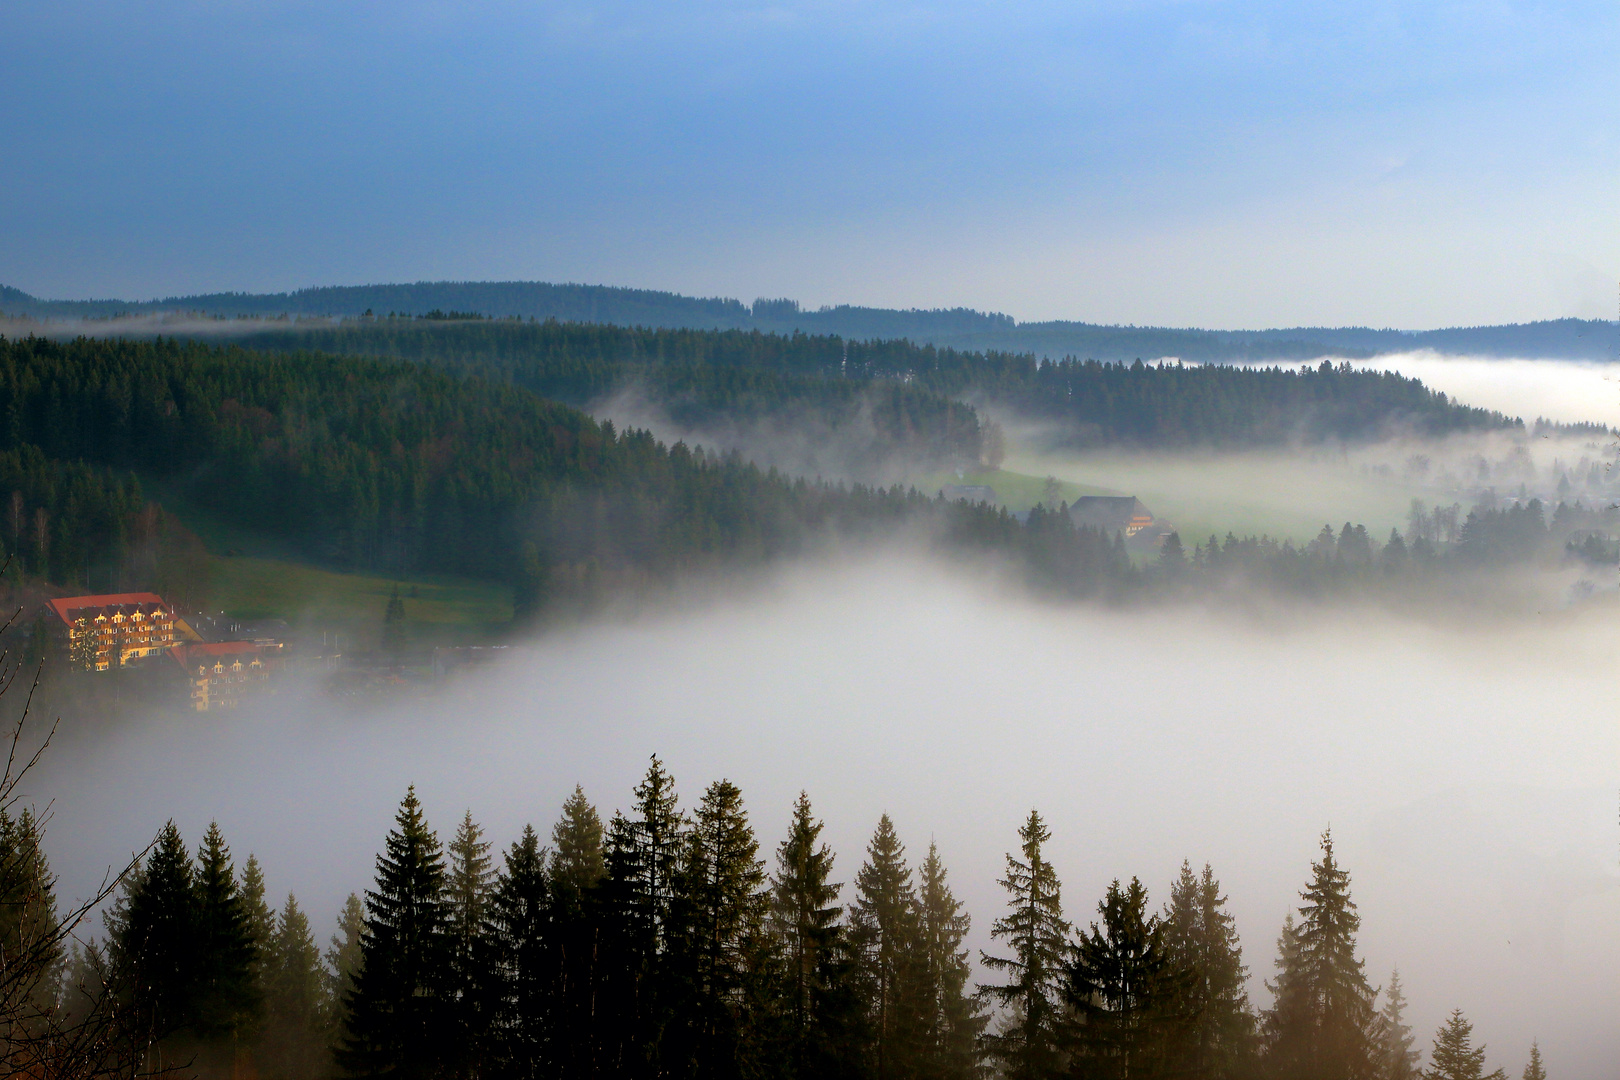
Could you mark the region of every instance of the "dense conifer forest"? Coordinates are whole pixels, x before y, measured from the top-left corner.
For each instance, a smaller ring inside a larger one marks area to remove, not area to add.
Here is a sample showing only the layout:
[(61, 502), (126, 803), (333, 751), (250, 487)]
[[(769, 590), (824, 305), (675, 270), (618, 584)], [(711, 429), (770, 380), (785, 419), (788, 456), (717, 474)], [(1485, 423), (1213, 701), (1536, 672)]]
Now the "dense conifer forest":
[[(930, 390), (998, 370), (1033, 403), (1068, 400), (1041, 387), (1078, 371), (1133, 424), (1171, 425), (1178, 410), (1228, 390), (1254, 420), (1250, 390), (1269, 386), (1332, 398), (1354, 387), (1352, 415), (1384, 415), (1381, 394), (1412, 402), (1438, 425), (1501, 422), (1501, 418), (1451, 405), (1411, 381), (1328, 369), (1301, 374), (1093, 365), (1030, 367), (1017, 358), (972, 358), (890, 345), (866, 351), (831, 340), (674, 333), (640, 334), (597, 327), (473, 324), (450, 332), (409, 321), (380, 327), (417, 350), (414, 361), (299, 351), (263, 352), (172, 340), (0, 340), (0, 545), (14, 575), (80, 588), (158, 588), (182, 598), (200, 595), (205, 557), (195, 536), (144, 492), (161, 487), (230, 525), (277, 539), (321, 565), (396, 573), (444, 571), (510, 584), (521, 619), (554, 602), (647, 588), (688, 573), (752, 566), (849, 542), (906, 537), (932, 551), (1005, 566), (1042, 595), (1109, 598), (1225, 589), (1239, 582), (1310, 592), (1350, 590), (1399, 596), (1435, 576), (1551, 557), (1607, 561), (1612, 512), (1567, 505), (1478, 510), (1459, 523), (1454, 507), (1447, 539), (1425, 525), (1383, 540), (1348, 522), (1303, 545), (1261, 537), (1174, 538), (1146, 564), (1129, 556), (1122, 537), (1073, 523), (1063, 506), (1037, 508), (1021, 520), (988, 505), (946, 501), (912, 490), (826, 483), (764, 471), (739, 456), (659, 443), (644, 431), (620, 431), (536, 390), (586, 397), (640, 363), (610, 359), (631, 345), (644, 357), (677, 356), (680, 365), (645, 368), (711, 379), (710, 388), (750, 383), (773, 408), (803, 392), (835, 411), (880, 385), (890, 397), (895, 438), (970, 451), (979, 435), (973, 412)], [(849, 379), (826, 373), (835, 364), (869, 373)], [(495, 344), (528, 343), (504, 360)], [(903, 368), (920, 357), (933, 358), (927, 370)]]
[[(805, 794), (785, 811), (782, 840), (767, 849), (737, 786), (716, 780), (689, 806), (656, 756), (625, 809), (604, 818), (577, 787), (546, 837), (531, 826), (499, 849), (468, 812), (443, 839), (412, 789), (405, 794), (363, 894), (351, 894), (323, 951), (296, 896), (271, 894), (276, 868), (236, 857), (216, 824), (192, 848), (171, 821), (123, 877), (96, 933), (79, 908), (65, 934), (36, 814), (8, 798), (0, 815), (0, 942), (12, 963), (0, 984), (0, 1051), (11, 1074), (47, 1067), (52, 1077), (257, 1075), (265, 1080), (329, 1078), (727, 1077), (968, 1080), (974, 1078), (1153, 1080), (1416, 1080), (1422, 1044), (1410, 1027), (1398, 972), (1376, 987), (1362, 968), (1350, 876), (1325, 833), (1294, 910), (1280, 930), (1266, 1008), (1250, 1002), (1247, 959), (1214, 869), (1186, 863), (1157, 899), (1140, 879), (1115, 880), (1098, 900), (1067, 901), (1051, 860), (1062, 844), (1035, 810), (1019, 826), (1000, 881), (1006, 905), (989, 923), (988, 948), (975, 956), (966, 941), (974, 917), (961, 906), (939, 846), (908, 853), (897, 824), (884, 814), (856, 862), (845, 862), (820, 839), (824, 824)], [(1434, 1036), (1429, 1080), (1484, 1080), (1485, 1051), (1457, 1011)], [(1535, 1046), (1525, 1080), (1546, 1080)]]
[(293, 349), (398, 357), (511, 381), (549, 397), (583, 406), (634, 380), (695, 425), (741, 409), (744, 416), (802, 410), (834, 424), (857, 393), (872, 395), (874, 422), (891, 444), (913, 438), (937, 458), (951, 454), (977, 456), (978, 443), (956, 401), (996, 405), (1054, 426), (1057, 441), (1076, 446), (1241, 447), (1370, 440), (1393, 434), (1435, 435), (1515, 426), (1508, 417), (1455, 403), (1412, 378), (1327, 363), (1305, 371), (1084, 361), (1041, 362), (1032, 354), (960, 351), (893, 340), (861, 341), (828, 336), (776, 335), (750, 331), (650, 330), (552, 322), (383, 319), (321, 329), (288, 329), (249, 336), (243, 343), (266, 349)]

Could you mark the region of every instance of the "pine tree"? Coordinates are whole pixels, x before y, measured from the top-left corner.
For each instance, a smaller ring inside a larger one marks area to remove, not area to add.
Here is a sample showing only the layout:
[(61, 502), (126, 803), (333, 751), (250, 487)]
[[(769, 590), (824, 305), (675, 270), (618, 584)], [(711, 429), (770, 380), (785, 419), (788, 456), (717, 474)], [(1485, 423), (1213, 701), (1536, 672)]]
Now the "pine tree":
[(405, 608), (397, 583), (393, 588), (385, 610), (382, 638), (384, 649), (389, 653), (397, 657), (405, 642)]
[(557, 888), (566, 890), (575, 897), (582, 897), (597, 886), (605, 874), (603, 847), (603, 827), (598, 813), (587, 799), (581, 786), (577, 786), (564, 804), (562, 816), (554, 828), (552, 836), (555, 847), (552, 855), (551, 876)]
[(1529, 1060), (1523, 1073), (1522, 1080), (1547, 1080), (1547, 1074), (1545, 1070), (1538, 1042), (1533, 1041)]
[(301, 1080), (321, 1076), (328, 1057), (329, 1004), (320, 963), (320, 953), (306, 917), (290, 893), (277, 919), (267, 950), (264, 1036), (259, 1056), (260, 1076), (266, 1080)]
[(377, 863), (376, 888), (366, 893), (366, 916), (359, 969), (347, 1001), (347, 1029), (339, 1060), (353, 1076), (409, 1079), (439, 1076), (449, 1055), (445, 1044), (450, 1025), (446, 1000), (449, 977), (449, 941), (442, 846), (427, 823), (413, 787), (407, 791)]
[(124, 894), (108, 921), (114, 984), (127, 1000), (132, 1039), (153, 1048), (145, 1066), (150, 1069), (164, 1068), (166, 1060), (161, 1041), (189, 1027), (193, 1021), (198, 977), (198, 943), (199, 923), (191, 857), (172, 819), (162, 828), (140, 873), (130, 877)]
[(948, 887), (946, 870), (935, 845), (931, 842), (928, 854), (918, 870), (919, 885), (915, 911), (922, 971), (923, 1027), (917, 1074), (920, 1080), (973, 1080), (981, 1075), (979, 1040), (988, 1021), (978, 998), (968, 991), (971, 968), (968, 949), (963, 945), (972, 922)]
[(1280, 949), (1278, 982), (1274, 984), (1275, 1002), (1266, 1019), (1267, 1065), (1272, 1074), (1295, 1080), (1357, 1080), (1377, 1074), (1376, 1018), (1372, 1008), (1373, 992), (1365, 980), (1361, 961), (1355, 957), (1355, 936), (1360, 922), (1349, 893), (1349, 876), (1335, 861), (1331, 833), (1324, 833), (1321, 843), (1323, 858), (1312, 866), (1313, 878), (1301, 896), (1304, 901), (1297, 926), (1286, 927)]
[(668, 961), (670, 949), (681, 933), (675, 899), (687, 837), (687, 819), (679, 810), (673, 779), (655, 755), (645, 777), (635, 789), (634, 817), (616, 813), (610, 827), (607, 857), (607, 888), (613, 922), (613, 954), (608, 997), (612, 1016), (607, 1030), (620, 1041), (610, 1056), (630, 1075), (659, 1075), (664, 1069), (661, 1056), (665, 1034), (676, 1009), (678, 971)]
[(867, 1003), (867, 1023), (871, 1033), (870, 1070), (876, 1080), (904, 1080), (916, 1074), (921, 1033), (920, 972), (916, 965), (919, 949), (915, 891), (903, 847), (889, 816), (884, 813), (867, 848), (867, 861), (856, 874), (856, 897), (851, 909), (851, 936), (857, 955), (857, 976)]
[(1246, 994), (1247, 972), (1234, 923), (1211, 867), (1206, 864), (1200, 877), (1184, 862), (1164, 914), (1165, 945), (1173, 966), (1185, 974), (1184, 999), (1180, 1009), (1189, 1020), (1180, 1050), (1180, 1068), (1190, 1075), (1218, 1080), (1247, 1075), (1254, 1050), (1254, 1020)]
[(496, 1075), (513, 1080), (536, 1080), (557, 1074), (553, 1044), (561, 1018), (555, 1009), (554, 980), (555, 962), (552, 955), (552, 914), (547, 875), (547, 851), (540, 847), (534, 828), (526, 826), (520, 839), (507, 852), (490, 902), (491, 951), (498, 960), (499, 992), (496, 998)]
[(99, 660), (99, 650), (94, 630), (86, 619), (80, 618), (74, 624), (71, 636), (69, 652), (69, 666), (76, 670), (90, 672), (96, 671)]
[(1391, 973), (1389, 985), (1385, 993), (1385, 1003), (1380, 1013), (1378, 1035), (1380, 1067), (1377, 1080), (1416, 1080), (1422, 1074), (1417, 1064), (1421, 1053), (1414, 1048), (1413, 1030), (1403, 1021), (1407, 1004), (1397, 968)]
[(773, 925), (782, 955), (789, 1066), (792, 1075), (803, 1080), (849, 1076), (858, 1073), (859, 1061), (851, 1051), (858, 1025), (858, 1000), (853, 996), (838, 897), (843, 884), (830, 881), (834, 857), (829, 847), (818, 840), (825, 824), (815, 818), (807, 793), (801, 792), (794, 806), (788, 835), (776, 850), (777, 869), (771, 880)]
[(486, 946), (486, 925), (494, 875), (490, 844), (468, 810), (448, 848), (449, 868), (445, 892), (451, 985), (447, 989), (456, 1027), (453, 1043), (461, 1060), (456, 1071), (462, 1075), (477, 1075), (481, 1070), (481, 1059), (488, 1046), (494, 1020), (496, 981), (490, 951)]
[(605, 875), (602, 820), (578, 785), (564, 804), (552, 834), (555, 848), (550, 861), (550, 897), (556, 985), (554, 1043), (549, 1056), (560, 1077), (584, 1077), (594, 1073), (602, 1010), (598, 1001), (604, 913), (599, 888)]
[[(1459, 1010), (1454, 1010), (1444, 1025), (1438, 1030), (1430, 1056), (1430, 1066), (1423, 1074), (1426, 1080), (1487, 1080), (1484, 1070), (1486, 1048), (1483, 1044), (1476, 1048), (1472, 1044), (1472, 1025)], [(1489, 1075), (1488, 1080), (1505, 1080), (1505, 1073), (1499, 1069)]]
[[(54, 886), (55, 881), (41, 844), (43, 830), (32, 810), (26, 808), (14, 817), (0, 800), (0, 1015), (9, 1023), (20, 1023), (25, 1030), (40, 1023), (42, 1033), (56, 1006), (57, 985), (68, 957), (61, 937)], [(0, 1041), (0, 1067), (20, 1064), (6, 1053), (5, 1041)], [(13, 1047), (21, 1048), (25, 1032), (9, 1032), (20, 1037)]]
[(682, 936), (677, 963), (686, 971), (684, 1022), (685, 1056), (698, 1075), (720, 1077), (745, 1074), (744, 1064), (755, 1054), (768, 950), (765, 926), (769, 903), (763, 862), (738, 787), (723, 779), (710, 785), (694, 814), (680, 887)]
[(1009, 1080), (1046, 1080), (1064, 1065), (1060, 1045), (1062, 978), (1070, 925), (1062, 916), (1059, 881), (1043, 850), (1051, 836), (1038, 812), (1034, 810), (1019, 831), (1022, 859), (1008, 853), (1006, 875), (999, 883), (1009, 894), (1009, 912), (993, 924), (991, 938), (1003, 940), (1012, 953), (1006, 957), (981, 953), (981, 961), (993, 971), (1005, 973), (1007, 982), (981, 986), (981, 992), (1007, 1012), (998, 1032), (985, 1038), (986, 1049)]
[(195, 879), (198, 959), (195, 1028), (199, 1036), (235, 1044), (251, 1032), (262, 1011), (262, 1001), (253, 982), (257, 958), (247, 911), (222, 834), (216, 821), (210, 825), (198, 853)]
[(265, 883), (262, 866), (251, 852), (244, 865), (241, 886), (242, 905), (250, 937), (254, 946), (254, 959), (251, 969), (251, 982), (257, 995), (263, 1000), (267, 993), (270, 969), (273, 965), (274, 943), (277, 931), (276, 915), (267, 904)]
[(322, 973), (328, 1007), (327, 1042), (335, 1048), (339, 1046), (349, 1023), (348, 1003), (351, 998), (357, 976), (363, 962), (363, 940), (365, 929), (365, 906), (359, 895), (351, 892), (338, 916), (338, 932), (330, 938), (328, 948), (325, 953)]
[(1068, 999), (1079, 1015), (1074, 1030), (1071, 1075), (1100, 1080), (1132, 1080), (1175, 1075), (1170, 1061), (1183, 1023), (1177, 1009), (1186, 993), (1180, 971), (1173, 969), (1161, 921), (1148, 913), (1148, 893), (1137, 878), (1125, 888), (1115, 879), (1098, 908), (1102, 920), (1079, 937), (1069, 969)]

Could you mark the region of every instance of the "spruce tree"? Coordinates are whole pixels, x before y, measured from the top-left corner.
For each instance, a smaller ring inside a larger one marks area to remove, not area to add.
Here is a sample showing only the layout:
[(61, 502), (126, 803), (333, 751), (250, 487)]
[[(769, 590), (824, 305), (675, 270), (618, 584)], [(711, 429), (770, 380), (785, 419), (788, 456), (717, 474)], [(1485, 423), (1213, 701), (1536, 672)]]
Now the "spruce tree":
[(554, 849), (550, 863), (550, 896), (556, 988), (554, 1043), (549, 1055), (561, 1077), (584, 1077), (594, 1072), (602, 1009), (598, 996), (604, 947), (603, 922), (608, 910), (602, 902), (599, 888), (605, 875), (602, 820), (578, 785), (563, 806), (562, 815), (552, 831)]
[(1247, 971), (1233, 918), (1226, 910), (1226, 899), (1209, 865), (1196, 877), (1189, 863), (1184, 862), (1163, 916), (1165, 943), (1172, 965), (1184, 974), (1183, 997), (1179, 1010), (1189, 1019), (1179, 1049), (1179, 1068), (1190, 1075), (1217, 1080), (1227, 1080), (1248, 1074), (1254, 1049), (1255, 1022), (1246, 993)]
[(1044, 1080), (1061, 1069), (1062, 985), (1070, 925), (1062, 916), (1060, 884), (1043, 851), (1051, 836), (1038, 812), (1033, 810), (1019, 832), (1022, 858), (1006, 855), (1006, 876), (998, 882), (1009, 894), (1009, 911), (992, 925), (991, 937), (1004, 941), (1011, 955), (1001, 956), (980, 953), (985, 966), (1006, 976), (1006, 982), (980, 986), (983, 993), (1006, 1012), (998, 1031), (984, 1039), (988, 1053), (1009, 1080)]
[(547, 876), (547, 854), (533, 828), (526, 826), (520, 838), (507, 852), (490, 903), (490, 950), (497, 963), (491, 966), (499, 979), (496, 997), (494, 1075), (513, 1080), (538, 1080), (564, 1072), (555, 1060), (554, 1043), (565, 1036), (558, 1028), (563, 1021), (556, 1008), (555, 960), (552, 954), (552, 911)]
[(665, 1035), (677, 1005), (679, 973), (668, 961), (670, 950), (681, 934), (675, 901), (688, 824), (678, 805), (673, 779), (655, 755), (645, 777), (634, 790), (633, 816), (616, 814), (610, 826), (607, 856), (607, 886), (613, 932), (606, 999), (610, 1018), (604, 1030), (617, 1041), (609, 1055), (615, 1067), (633, 1075), (657, 1075), (663, 1071), (662, 1056)]
[(427, 823), (413, 787), (407, 791), (377, 863), (376, 887), (366, 893), (365, 931), (361, 941), (361, 963), (346, 1001), (347, 1025), (339, 1060), (350, 1074), (363, 1077), (426, 1078), (440, 1075), (449, 1056), (446, 1041), (452, 1025), (446, 1004), (450, 949), (442, 847)]
[(359, 895), (351, 892), (338, 916), (338, 932), (329, 939), (329, 946), (325, 953), (322, 973), (328, 1005), (327, 1041), (334, 1048), (339, 1047), (348, 1025), (348, 1006), (357, 976), (363, 962), (363, 940), (365, 929), (365, 906)]
[(867, 861), (855, 875), (856, 897), (851, 909), (851, 937), (856, 949), (858, 982), (867, 1001), (867, 1022), (871, 1033), (870, 1068), (875, 1080), (906, 1080), (916, 1074), (921, 1030), (920, 972), (917, 965), (919, 948), (915, 892), (901, 842), (889, 816), (884, 813), (867, 848)]
[(328, 1059), (328, 1002), (320, 961), (320, 955), (308, 920), (290, 893), (277, 919), (267, 950), (264, 1036), (258, 1058), (262, 1080), (302, 1080), (322, 1075)]
[(262, 866), (251, 852), (244, 865), (240, 889), (243, 909), (250, 937), (254, 947), (254, 958), (250, 978), (256, 994), (263, 1000), (267, 993), (270, 968), (273, 964), (274, 950), (273, 944), (277, 934), (277, 917), (267, 904), (265, 883)]
[[(27, 807), (14, 817), (4, 805), (0, 803), (0, 1016), (8, 1023), (20, 1023), (25, 1030), (8, 1033), (19, 1037), (13, 1048), (25, 1046), (30, 1029), (38, 1026), (42, 1035), (57, 1004), (58, 984), (68, 957), (60, 931), (55, 893), (55, 880), (42, 847), (42, 830), (38, 818)], [(0, 1039), (0, 1068), (20, 1064), (7, 1055), (5, 1042)]]
[(137, 1039), (153, 1043), (190, 1025), (193, 1014), (198, 965), (197, 946), (198, 925), (191, 858), (172, 819), (160, 831), (141, 873), (132, 880), (112, 929), (112, 956), (118, 983), (127, 993)]
[(1398, 969), (1392, 971), (1385, 995), (1385, 1003), (1379, 1015), (1378, 1037), (1380, 1067), (1377, 1080), (1416, 1080), (1422, 1074), (1417, 1064), (1421, 1053), (1414, 1048), (1414, 1037), (1411, 1027), (1405, 1023), (1404, 1015), (1407, 1004)]
[[(1425, 1080), (1487, 1080), (1484, 1070), (1486, 1048), (1483, 1044), (1476, 1048), (1472, 1044), (1472, 1025), (1458, 1009), (1454, 1011), (1438, 1031), (1431, 1051), (1429, 1068), (1423, 1073)], [(1505, 1073), (1499, 1069), (1489, 1075), (1488, 1080), (1505, 1080)]]
[(685, 1058), (698, 1075), (720, 1077), (743, 1075), (757, 1054), (769, 950), (765, 922), (769, 906), (763, 861), (758, 858), (758, 844), (738, 787), (722, 779), (710, 785), (694, 814), (681, 885), (682, 943), (677, 961), (686, 971), (684, 1022)]
[(789, 1067), (792, 1076), (805, 1080), (857, 1075), (860, 1061), (853, 1051), (858, 1028), (858, 1001), (853, 992), (838, 899), (842, 884), (830, 881), (835, 856), (819, 838), (825, 824), (815, 818), (807, 793), (801, 792), (794, 806), (788, 834), (776, 851), (776, 872), (772, 878), (772, 922), (782, 956)]
[(198, 852), (195, 878), (198, 958), (195, 1027), (199, 1037), (235, 1043), (251, 1032), (263, 1008), (254, 979), (257, 956), (248, 914), (222, 834), (216, 821), (209, 826)]
[(1522, 1080), (1547, 1080), (1547, 1074), (1545, 1070), (1538, 1042), (1533, 1041), (1528, 1062), (1522, 1076)]
[(492, 956), (486, 945), (486, 925), (494, 872), (489, 843), (468, 810), (448, 848), (449, 864), (445, 893), (451, 984), (446, 988), (456, 1028), (453, 1043), (460, 1061), (454, 1070), (461, 1075), (478, 1075), (492, 1032), (497, 990)]
[(1267, 1069), (1290, 1080), (1358, 1080), (1376, 1074), (1378, 1061), (1373, 992), (1366, 982), (1360, 961), (1355, 955), (1355, 936), (1360, 924), (1349, 891), (1349, 876), (1336, 862), (1330, 833), (1324, 833), (1321, 843), (1323, 858), (1312, 866), (1313, 878), (1301, 895), (1300, 923), (1285, 928), (1273, 1009), (1267, 1014)]
[(575, 898), (582, 897), (596, 887), (605, 874), (603, 846), (603, 827), (598, 813), (588, 800), (582, 788), (578, 785), (564, 804), (562, 816), (553, 829), (552, 837), (554, 846), (551, 862), (550, 874), (555, 888), (566, 891)]
[(1176, 1075), (1174, 1056), (1183, 1020), (1178, 1008), (1186, 994), (1181, 973), (1173, 967), (1161, 921), (1148, 913), (1148, 893), (1136, 878), (1123, 888), (1116, 878), (1097, 908), (1103, 919), (1079, 937), (1069, 969), (1068, 999), (1078, 1016), (1072, 1040), (1071, 1075), (1099, 1080), (1133, 1080)]
[(397, 583), (393, 588), (385, 610), (382, 638), (384, 649), (391, 655), (397, 657), (405, 645), (405, 608)]
[(977, 996), (970, 992), (971, 963), (964, 943), (972, 921), (949, 889), (946, 869), (933, 842), (919, 869), (915, 917), (917, 928), (923, 1002), (923, 1022), (917, 1072), (918, 1080), (973, 1080), (981, 1074), (979, 1040), (988, 1021)]

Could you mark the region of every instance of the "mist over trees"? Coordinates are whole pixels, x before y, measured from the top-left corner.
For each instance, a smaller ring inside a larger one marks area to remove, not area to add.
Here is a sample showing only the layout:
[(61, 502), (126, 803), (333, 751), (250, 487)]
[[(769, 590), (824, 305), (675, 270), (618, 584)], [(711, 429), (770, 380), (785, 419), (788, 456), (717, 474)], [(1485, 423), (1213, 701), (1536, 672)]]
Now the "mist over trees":
[[(33, 1021), (14, 1009), (0, 1039), (34, 1025), (48, 1049), (67, 1015), (99, 1013), (111, 1030), (66, 1075), (260, 1076), (272, 1080), (336, 1077), (845, 1077), (855, 1080), (1010, 1078), (1396, 1080), (1421, 1075), (1398, 976), (1381, 991), (1364, 978), (1350, 880), (1327, 833), (1277, 945), (1269, 1006), (1257, 1011), (1247, 998), (1247, 963), (1214, 869), (1185, 863), (1158, 904), (1140, 879), (1111, 882), (1088, 920), (1069, 917), (1050, 854), (1060, 843), (1037, 811), (1023, 821), (1000, 883), (1007, 899), (976, 967), (964, 942), (971, 926), (937, 845), (914, 861), (889, 815), (881, 815), (858, 865), (840, 865), (807, 794), (785, 810), (783, 840), (765, 848), (740, 790), (725, 779), (710, 783), (688, 809), (666, 767), (655, 756), (626, 809), (603, 818), (576, 787), (543, 846), (534, 826), (499, 851), (468, 812), (444, 842), (412, 788), (405, 793), (363, 893), (347, 900), (324, 956), (295, 896), (272, 909), (258, 860), (237, 861), (217, 824), (191, 849), (172, 821), (122, 879), (101, 936), (36, 958), (23, 977)], [(0, 811), (0, 940), (60, 925), (35, 816)], [(1467, 1018), (1455, 1011), (1436, 1035), (1423, 1076), (1439, 1080), (1490, 1080)], [(1546, 1080), (1540, 1047), (1533, 1046), (1525, 1077)]]
[[(279, 329), (241, 339), (254, 348), (395, 357), (527, 386), (541, 395), (583, 406), (631, 382), (690, 425), (713, 424), (718, 418), (798, 415), (831, 427), (848, 427), (850, 403), (864, 398), (882, 442), (877, 450), (925, 452), (937, 458), (978, 448), (961, 401), (995, 405), (1053, 426), (1054, 439), (1069, 446), (1244, 447), (1374, 439), (1397, 433), (1429, 436), (1515, 426), (1518, 422), (1493, 412), (1461, 405), (1407, 377), (1325, 362), (1305, 370), (1082, 360), (1069, 356), (1045, 361), (1028, 352), (962, 351), (899, 340), (846, 340), (835, 336), (779, 335), (751, 331), (655, 330), (553, 322), (480, 321), (452, 323), (388, 319), (315, 329)], [(906, 436), (910, 424), (922, 437)]]

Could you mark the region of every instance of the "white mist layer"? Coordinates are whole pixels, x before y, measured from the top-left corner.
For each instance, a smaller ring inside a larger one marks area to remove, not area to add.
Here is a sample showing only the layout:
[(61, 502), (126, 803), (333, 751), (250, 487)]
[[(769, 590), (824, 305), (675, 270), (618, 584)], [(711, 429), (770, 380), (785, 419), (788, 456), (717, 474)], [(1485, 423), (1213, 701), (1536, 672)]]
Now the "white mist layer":
[(915, 860), (936, 838), (983, 947), (1004, 899), (994, 882), (1031, 806), (1048, 816), (1069, 917), (1089, 923), (1108, 880), (1140, 875), (1160, 904), (1182, 859), (1211, 862), (1231, 899), (1260, 1003), (1282, 917), (1295, 906), (1321, 831), (1331, 824), (1364, 921), (1360, 944), (1374, 985), (1399, 964), (1423, 1045), (1451, 1008), (1465, 1009), (1497, 1064), (1517, 1075), (1533, 1037), (1563, 1080), (1609, 1077), (1620, 1057), (1615, 799), (1620, 762), (1614, 610), (1593, 608), (1511, 628), (1454, 628), (1324, 607), (1258, 624), (1193, 608), (1126, 613), (1009, 602), (932, 566), (866, 561), (823, 572), (796, 570), (756, 593), (683, 613), (556, 634), (504, 669), (471, 673), (439, 696), (362, 714), (321, 698), (283, 694), (276, 713), (165, 717), (65, 732), (34, 792), (57, 801), (48, 846), (68, 893), (84, 893), (102, 868), (145, 842), (171, 814), (193, 845), (216, 817), (239, 858), (258, 853), (274, 895), (293, 890), (327, 933), (343, 896), (370, 883), (374, 858), (406, 785), (414, 782), (442, 837), (468, 808), (502, 846), (530, 821), (546, 834), (576, 780), (605, 814), (624, 805), (654, 751), (671, 767), (688, 808), (709, 781), (725, 776), (741, 785), (767, 854), (782, 836), (794, 794), (808, 790), (838, 854), (837, 879), (851, 882), (879, 813), (891, 812)]
[(1538, 359), (1506, 359), (1446, 356), (1424, 351), (1352, 362), (1358, 367), (1397, 372), (1416, 379), (1464, 404), (1491, 409), (1532, 422), (1539, 417), (1566, 423), (1593, 422), (1620, 428), (1620, 364)]

